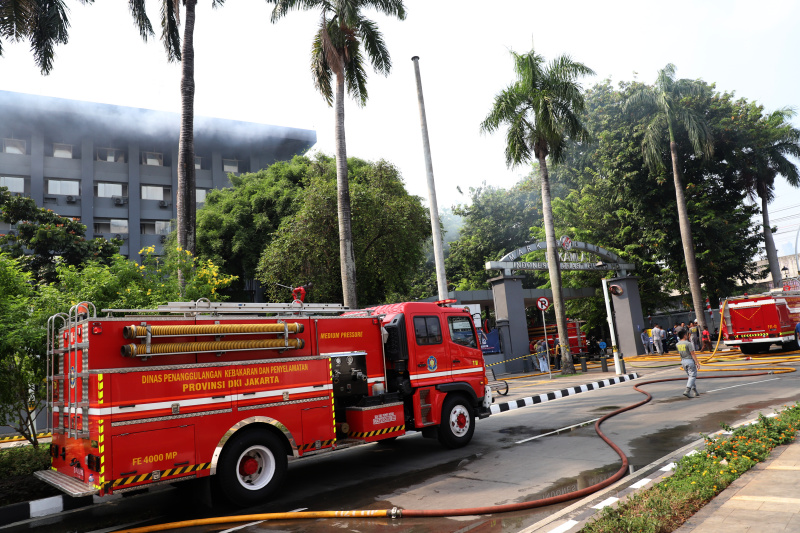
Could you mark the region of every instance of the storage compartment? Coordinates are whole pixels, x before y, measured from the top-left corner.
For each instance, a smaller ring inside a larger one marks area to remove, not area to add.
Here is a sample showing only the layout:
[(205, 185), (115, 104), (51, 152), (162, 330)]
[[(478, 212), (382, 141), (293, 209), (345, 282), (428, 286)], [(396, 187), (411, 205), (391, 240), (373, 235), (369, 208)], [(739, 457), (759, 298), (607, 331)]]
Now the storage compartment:
[[(175, 469), (195, 465), (194, 425), (172, 428), (126, 434), (112, 437), (113, 463), (112, 469), (115, 488), (124, 485), (141, 481), (156, 481), (162, 477), (181, 473)], [(153, 474), (145, 479), (144, 474)], [(136, 476), (135, 481), (129, 478)]]
[(391, 437), (403, 435), (405, 431), (403, 402), (394, 403), (365, 407), (348, 407), (346, 416), (350, 429), (348, 437), (368, 442), (372, 442)]
[(366, 353), (355, 353), (337, 354), (331, 354), (331, 378), (334, 397), (343, 397), (363, 395), (368, 395), (368, 381), (366, 363)]

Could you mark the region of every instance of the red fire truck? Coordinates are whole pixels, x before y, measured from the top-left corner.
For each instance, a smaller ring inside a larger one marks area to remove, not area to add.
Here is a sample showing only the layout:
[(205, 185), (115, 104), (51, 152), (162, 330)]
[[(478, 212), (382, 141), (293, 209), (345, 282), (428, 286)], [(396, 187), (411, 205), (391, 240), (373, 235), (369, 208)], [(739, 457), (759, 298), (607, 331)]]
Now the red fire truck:
[(779, 344), (785, 349), (797, 349), (798, 341), (795, 328), (800, 320), (800, 291), (788, 291), (774, 290), (769, 293), (729, 298), (725, 303), (723, 318), (723, 329), (724, 341), (727, 346), (736, 347), (746, 354), (762, 353), (768, 351), (772, 344)]
[(171, 303), (151, 311), (103, 310), (108, 316), (98, 317), (92, 304), (84, 302), (50, 319), (48, 330), (49, 414), (52, 422), (51, 469), (35, 473), (37, 477), (74, 496), (114, 493), (213, 475), (226, 497), (238, 505), (257, 502), (275, 491), (287, 471), (287, 457), (301, 458), (397, 437), (416, 430), (450, 448), (465, 446), (472, 438), (476, 419), (490, 416), (491, 393), (486, 382), (483, 357), (469, 313), (463, 308), (431, 303), (402, 303), (353, 312), (334, 304), (244, 304), (199, 302)]

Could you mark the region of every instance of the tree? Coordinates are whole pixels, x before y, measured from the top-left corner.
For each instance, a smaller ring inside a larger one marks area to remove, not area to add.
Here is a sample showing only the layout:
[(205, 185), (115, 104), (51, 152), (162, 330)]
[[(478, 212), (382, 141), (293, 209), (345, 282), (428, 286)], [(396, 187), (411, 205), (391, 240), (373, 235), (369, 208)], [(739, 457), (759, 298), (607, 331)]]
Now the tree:
[[(182, 44), (179, 30), (180, 20), (180, 3), (176, 0), (161, 0), (161, 37), (169, 62), (181, 61), (181, 113), (178, 164), (178, 188), (176, 198), (177, 222), (177, 244), (194, 255), (196, 251), (196, 180), (193, 138), (195, 84), (194, 77), (194, 55), (193, 38), (197, 0), (182, 0), (185, 7), (185, 22)], [(152, 25), (145, 11), (145, 0), (129, 0), (130, 11), (144, 41), (154, 34)], [(225, 0), (212, 0), (212, 7), (216, 8), (223, 4)]]
[[(359, 297), (370, 304), (386, 303), (404, 300), (411, 291), (417, 269), (425, 260), (424, 247), (431, 234), (429, 218), (420, 198), (408, 194), (396, 167), (384, 161), (372, 163), (351, 157), (348, 163), (352, 193), (354, 248), (360, 274), (358, 284)], [(274, 301), (288, 300), (287, 291), (276, 284), (295, 286), (311, 281), (314, 286), (306, 301), (323, 302), (335, 301), (342, 291), (336, 242), (337, 194), (334, 178), (337, 162), (329, 158), (321, 158), (316, 174), (308, 177), (306, 186), (298, 194), (299, 209), (295, 214), (284, 219), (274, 238), (264, 251), (259, 263), (258, 276), (269, 298)]]
[[(8, 39), (12, 41), (29, 40), (35, 63), (43, 75), (49, 74), (53, 67), (53, 60), (55, 56), (55, 44), (67, 44), (69, 23), (67, 9), (62, 0), (3, 0), (0, 4), (0, 58), (3, 54), (2, 39)], [(82, 0), (83, 4), (88, 0)]]
[[(340, 251), (340, 266), (344, 305), (350, 308), (357, 308), (356, 275), (356, 262), (353, 243), (350, 196), (344, 123), (344, 88), (363, 107), (367, 100), (366, 76), (362, 45), (374, 70), (387, 76), (391, 69), (391, 61), (388, 50), (377, 25), (362, 14), (363, 8), (373, 8), (387, 16), (394, 16), (401, 20), (405, 20), (405, 9), (402, 0), (266, 0), (275, 4), (271, 19), (273, 23), (285, 16), (291, 9), (322, 10), (320, 24), (312, 45), (312, 73), (316, 86), (329, 105), (335, 105), (335, 128), (338, 220)], [(335, 90), (331, 85), (335, 75)]]
[(701, 329), (705, 328), (704, 308), (690, 221), (688, 216), (684, 189), (680, 169), (682, 162), (678, 157), (678, 145), (676, 141), (676, 128), (681, 127), (688, 135), (689, 142), (697, 155), (708, 158), (713, 155), (714, 147), (712, 134), (703, 116), (688, 105), (688, 98), (702, 95), (706, 87), (698, 82), (686, 79), (675, 80), (675, 66), (669, 63), (664, 69), (660, 70), (654, 86), (643, 88), (629, 97), (623, 109), (648, 115), (650, 119), (645, 129), (642, 146), (645, 161), (653, 169), (661, 171), (665, 168), (664, 163), (665, 153), (663, 149), (665, 131), (668, 136), (680, 231), (694, 311)]
[(89, 240), (85, 238), (86, 226), (71, 218), (59, 215), (48, 209), (38, 207), (31, 198), (12, 195), (3, 186), (0, 190), (0, 219), (17, 227), (5, 235), (0, 235), (0, 250), (8, 253), (13, 257), (19, 258), (25, 270), (31, 273), (37, 281), (53, 282), (56, 277), (56, 267), (60, 264), (78, 266), (91, 259), (107, 263), (118, 253), (122, 240), (108, 241), (100, 237)]
[(800, 158), (800, 129), (793, 127), (789, 120), (797, 114), (789, 108), (778, 110), (766, 116), (761, 116), (759, 107), (759, 119), (755, 126), (753, 133), (755, 137), (753, 144), (743, 155), (746, 164), (741, 168), (746, 181), (747, 192), (751, 197), (758, 196), (761, 200), (762, 224), (764, 243), (774, 287), (781, 287), (782, 278), (776, 250), (769, 221), (768, 205), (774, 198), (774, 184), (777, 176), (781, 174), (792, 187), (800, 187), (800, 174), (796, 165), (789, 157)]
[(198, 256), (211, 259), (229, 274), (239, 276), (241, 280), (232, 287), (234, 299), (246, 297), (244, 280), (254, 280), (259, 259), (263, 251), (273, 239), (282, 220), (294, 214), (299, 206), (298, 197), (308, 177), (317, 173), (325, 158), (310, 159), (302, 156), (295, 156), (291, 162), (276, 162), (267, 168), (256, 173), (246, 173), (239, 176), (231, 176), (232, 187), (211, 192), (207, 197), (204, 206), (198, 211), (197, 224)]
[(24, 268), (19, 258), (13, 258), (5, 253), (0, 253), (0, 423), (10, 425), (36, 447), (38, 443), (34, 422), (44, 407), (43, 400), (46, 394), (45, 368), (46, 318), (43, 324), (41, 318), (45, 315), (36, 304), (32, 276)]
[(531, 227), (541, 224), (541, 195), (537, 193), (534, 181), (528, 176), (508, 190), (484, 184), (481, 188), (470, 188), (470, 204), (454, 207), (454, 213), (464, 217), (464, 225), (457, 240), (451, 243), (446, 263), (450, 284), (454, 285), (456, 290), (484, 290), (491, 275), (485, 268), (486, 262), (499, 260), (505, 254), (530, 242)]
[(546, 65), (543, 57), (532, 50), (526, 54), (512, 53), (518, 80), (496, 96), (492, 110), (481, 125), (481, 129), (486, 132), (495, 132), (503, 123), (508, 125), (506, 153), (507, 165), (512, 166), (531, 161), (533, 155), (538, 162), (541, 179), (542, 199), (542, 209), (547, 245), (547, 259), (559, 338), (561, 342), (562, 362), (562, 373), (575, 373), (574, 366), (569, 351), (566, 318), (561, 283), (561, 274), (551, 206), (551, 194), (547, 163), (548, 155), (555, 164), (561, 161), (568, 138), (578, 142), (588, 140), (588, 133), (579, 120), (579, 114), (584, 110), (584, 100), (580, 85), (575, 81), (579, 76), (592, 75), (593, 71), (581, 63), (573, 61), (569, 56), (563, 55)]

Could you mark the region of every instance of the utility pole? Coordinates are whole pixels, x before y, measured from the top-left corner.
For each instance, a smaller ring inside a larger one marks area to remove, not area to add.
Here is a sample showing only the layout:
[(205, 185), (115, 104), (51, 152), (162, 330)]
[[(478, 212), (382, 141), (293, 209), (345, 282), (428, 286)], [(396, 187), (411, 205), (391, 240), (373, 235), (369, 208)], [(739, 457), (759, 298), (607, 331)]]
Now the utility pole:
[(439, 217), (431, 155), (421, 81), (418, 56), (413, 56), (412, 60), (414, 64), (422, 134), (427, 180), (434, 253), (439, 300), (447, 299), (448, 294), (444, 264), (443, 247), (443, 242)]

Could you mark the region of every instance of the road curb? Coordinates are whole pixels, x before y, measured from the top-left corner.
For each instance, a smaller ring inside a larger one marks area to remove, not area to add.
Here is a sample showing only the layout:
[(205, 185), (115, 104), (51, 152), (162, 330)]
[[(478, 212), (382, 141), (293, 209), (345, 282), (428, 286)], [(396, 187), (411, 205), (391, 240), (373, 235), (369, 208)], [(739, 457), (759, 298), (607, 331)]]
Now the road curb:
[(43, 517), (91, 505), (95, 502), (93, 496), (77, 497), (77, 498), (66, 495), (59, 495), (51, 497), (8, 505), (0, 508), (0, 527), (30, 519)]
[(503, 403), (495, 404), (491, 405), (491, 414), (495, 415), (521, 408), (530, 406), (589, 391), (598, 390), (613, 385), (640, 378), (637, 372), (628, 374), (591, 383), (569, 387), (559, 390), (527, 397), (512, 401)]
[[(617, 506), (623, 503), (633, 494), (641, 490), (645, 490), (660, 482), (673, 474), (676, 462), (682, 457), (696, 453), (705, 446), (706, 438), (700, 438), (662, 457), (631, 474), (624, 477), (615, 483), (572, 504), (542, 520), (517, 532), (522, 533), (544, 532), (549, 533), (569, 533), (578, 532), (607, 506)], [(754, 469), (772, 459), (772, 452), (767, 460), (754, 466), (711, 500), (708, 505), (715, 500), (722, 497), (724, 493)], [(757, 422), (758, 418), (733, 423), (734, 428), (745, 426)], [(676, 531), (691, 531), (694, 527), (686, 530), (682, 529), (693, 520), (691, 518)], [(721, 430), (708, 435), (714, 437), (728, 432)], [(618, 496), (606, 497), (608, 493), (614, 493)], [(700, 509), (696, 515), (703, 511), (705, 507)], [(619, 488), (627, 484), (626, 488)]]

